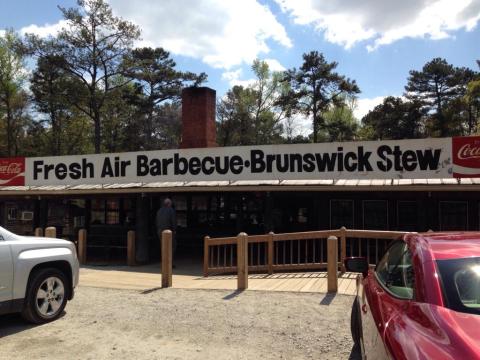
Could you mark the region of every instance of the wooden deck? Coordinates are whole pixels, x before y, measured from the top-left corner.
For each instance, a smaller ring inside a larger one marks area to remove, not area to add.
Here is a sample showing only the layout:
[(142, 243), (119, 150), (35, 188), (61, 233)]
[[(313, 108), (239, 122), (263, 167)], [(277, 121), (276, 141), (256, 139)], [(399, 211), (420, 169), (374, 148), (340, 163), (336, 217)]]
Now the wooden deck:
[[(84, 286), (147, 291), (161, 287), (161, 279), (160, 264), (141, 266), (142, 267), (111, 266), (83, 266), (80, 271), (80, 286)], [(255, 274), (249, 274), (249, 285), (248, 290), (271, 291), (310, 292), (327, 293), (327, 277), (326, 272), (297, 272), (293, 273)], [(237, 282), (236, 275), (223, 275), (203, 277), (200, 266), (182, 265), (173, 270), (173, 287), (185, 289), (213, 289), (236, 290)], [(357, 274), (346, 273), (338, 277), (338, 294), (355, 295), (356, 278)]]

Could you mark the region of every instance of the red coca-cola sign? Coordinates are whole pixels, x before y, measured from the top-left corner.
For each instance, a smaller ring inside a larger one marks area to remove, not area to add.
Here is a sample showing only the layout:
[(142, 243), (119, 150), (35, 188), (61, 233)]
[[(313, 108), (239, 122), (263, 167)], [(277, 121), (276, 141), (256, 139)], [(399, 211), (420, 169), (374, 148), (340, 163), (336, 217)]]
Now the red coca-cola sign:
[(0, 158), (0, 186), (23, 186), (25, 183), (25, 158), (21, 157), (15, 158)]
[(452, 138), (452, 146), (453, 168), (453, 176), (458, 178), (475, 177), (480, 177), (480, 137), (476, 136), (477, 137), (456, 137)]

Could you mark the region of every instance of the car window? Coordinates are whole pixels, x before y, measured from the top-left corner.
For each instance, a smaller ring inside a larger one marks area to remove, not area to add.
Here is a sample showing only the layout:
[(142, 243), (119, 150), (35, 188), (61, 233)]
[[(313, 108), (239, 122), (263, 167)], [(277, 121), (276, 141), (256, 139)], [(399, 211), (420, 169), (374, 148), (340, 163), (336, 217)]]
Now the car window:
[(463, 259), (438, 260), (437, 262), (442, 280), (443, 288), (448, 307), (454, 310), (467, 313), (480, 314), (480, 258), (461, 258)]
[(406, 243), (402, 241), (397, 241), (389, 248), (383, 257), (379, 262), (375, 270), (378, 281), (391, 293), (395, 296), (405, 299), (413, 299), (414, 290), (414, 274), (411, 254)]

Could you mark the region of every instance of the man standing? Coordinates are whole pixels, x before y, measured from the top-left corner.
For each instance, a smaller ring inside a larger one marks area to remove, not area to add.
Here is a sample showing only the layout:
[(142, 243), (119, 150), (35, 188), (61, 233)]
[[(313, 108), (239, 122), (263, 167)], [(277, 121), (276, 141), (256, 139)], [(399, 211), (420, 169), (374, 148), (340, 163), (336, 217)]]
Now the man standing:
[(156, 226), (158, 235), (161, 241), (162, 237), (162, 232), (165, 230), (172, 230), (172, 259), (174, 258), (176, 251), (177, 242), (176, 241), (176, 216), (175, 211), (172, 206), (172, 201), (168, 198), (166, 198), (163, 203), (163, 206), (157, 211), (156, 218)]

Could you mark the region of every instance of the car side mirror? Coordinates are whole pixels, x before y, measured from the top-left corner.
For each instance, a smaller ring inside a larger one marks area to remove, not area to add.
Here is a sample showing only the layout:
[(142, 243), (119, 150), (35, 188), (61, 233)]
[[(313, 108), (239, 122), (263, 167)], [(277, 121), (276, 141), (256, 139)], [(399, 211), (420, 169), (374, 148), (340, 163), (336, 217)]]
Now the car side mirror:
[(363, 277), (368, 275), (369, 265), (367, 259), (364, 257), (348, 257), (350, 258), (345, 258), (345, 262), (344, 260), (346, 271), (351, 272), (362, 273)]

